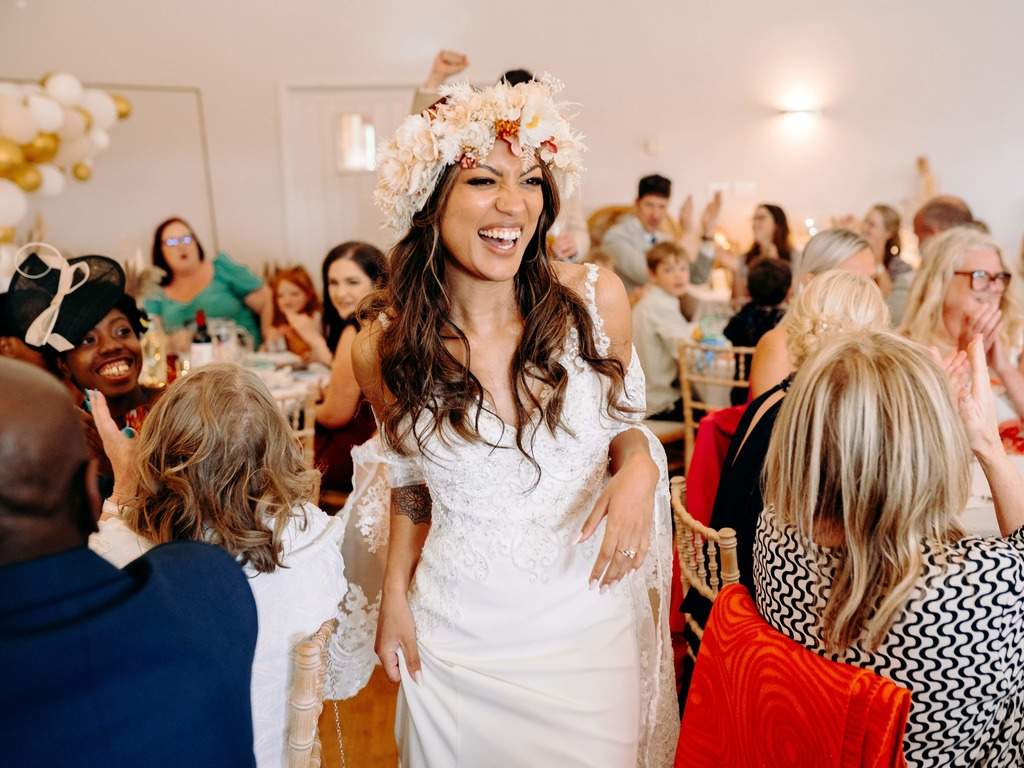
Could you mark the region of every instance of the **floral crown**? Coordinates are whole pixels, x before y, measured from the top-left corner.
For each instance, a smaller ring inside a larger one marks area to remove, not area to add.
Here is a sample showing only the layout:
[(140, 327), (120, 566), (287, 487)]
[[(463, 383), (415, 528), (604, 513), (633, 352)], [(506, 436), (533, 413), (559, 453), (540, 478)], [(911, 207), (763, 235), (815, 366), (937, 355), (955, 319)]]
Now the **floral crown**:
[(553, 99), (563, 85), (548, 74), (539, 79), (514, 85), (502, 82), (479, 91), (464, 82), (441, 87), (439, 101), (423, 113), (406, 117), (392, 138), (381, 148), (378, 159), (379, 174), (374, 199), (390, 227), (401, 232), (407, 231), (415, 214), (425, 205), (446, 167), (457, 163), (470, 169), (489, 155), (497, 138), (506, 141), (514, 155), (523, 157), (524, 168), (534, 162), (536, 154), (550, 168), (563, 196), (572, 195), (582, 172), (582, 135), (572, 131), (562, 106)]

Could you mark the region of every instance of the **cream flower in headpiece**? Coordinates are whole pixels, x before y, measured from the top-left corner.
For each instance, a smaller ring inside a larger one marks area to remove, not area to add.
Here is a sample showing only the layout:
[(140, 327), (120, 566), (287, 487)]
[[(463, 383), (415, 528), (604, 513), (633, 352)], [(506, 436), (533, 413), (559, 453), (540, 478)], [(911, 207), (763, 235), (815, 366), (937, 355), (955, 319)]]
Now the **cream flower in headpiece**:
[(547, 74), (537, 80), (512, 86), (503, 82), (479, 91), (464, 82), (441, 88), (442, 100), (421, 114), (407, 117), (390, 140), (381, 149), (378, 160), (379, 178), (373, 197), (390, 226), (399, 231), (407, 231), (415, 214), (426, 204), (446, 167), (455, 164), (471, 167), (485, 159), (498, 139), (506, 141), (514, 154), (523, 158), (524, 170), (538, 157), (551, 168), (563, 196), (571, 195), (583, 170), (582, 153), (585, 148), (580, 134), (573, 132), (561, 105), (553, 99), (562, 88), (562, 84)]

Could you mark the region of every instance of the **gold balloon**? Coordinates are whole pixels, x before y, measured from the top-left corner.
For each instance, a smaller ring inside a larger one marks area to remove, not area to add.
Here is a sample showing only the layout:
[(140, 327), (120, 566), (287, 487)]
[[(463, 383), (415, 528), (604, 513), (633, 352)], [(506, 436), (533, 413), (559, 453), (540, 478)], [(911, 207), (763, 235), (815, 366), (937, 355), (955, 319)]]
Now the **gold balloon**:
[(110, 95), (116, 107), (118, 119), (121, 120), (127, 119), (131, 114), (133, 108), (131, 103), (126, 98), (119, 94), (112, 94)]
[(85, 123), (85, 132), (88, 133), (91, 129), (93, 125), (93, 119), (91, 113), (85, 107), (77, 106), (72, 108), (83, 116)]
[(75, 179), (83, 182), (89, 180), (92, 174), (92, 168), (89, 164), (82, 162), (78, 162), (72, 168), (72, 173)]
[(37, 163), (46, 163), (53, 159), (57, 153), (60, 141), (58, 135), (53, 133), (39, 133), (32, 141), (21, 147), (25, 158), (30, 162)]
[(46, 83), (49, 78), (55, 74), (54, 72), (47, 72), (40, 78), (39, 85), (45, 88)]
[(16, 235), (16, 227), (0, 227), (0, 244), (5, 243), (13, 243)]
[(34, 166), (29, 164), (25, 164), (17, 167), (9, 173), (9, 177), (25, 192), (33, 192), (41, 186), (43, 180), (40, 171)]
[(21, 148), (16, 144), (8, 139), (0, 138), (0, 176), (5, 175), (12, 169), (24, 162), (24, 155)]

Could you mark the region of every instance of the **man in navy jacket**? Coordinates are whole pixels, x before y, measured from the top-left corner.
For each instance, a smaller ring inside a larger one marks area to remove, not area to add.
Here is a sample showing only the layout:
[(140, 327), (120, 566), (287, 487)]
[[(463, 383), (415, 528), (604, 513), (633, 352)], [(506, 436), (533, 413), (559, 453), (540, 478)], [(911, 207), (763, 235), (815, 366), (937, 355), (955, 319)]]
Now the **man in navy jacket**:
[(119, 571), (85, 547), (99, 508), (94, 462), (89, 459), (83, 430), (67, 393), (54, 378), (24, 363), (0, 358), (0, 761), (5, 766), (253, 766), (250, 681), (257, 630), (255, 604), (242, 570), (224, 550), (200, 543), (176, 543), (158, 547)]

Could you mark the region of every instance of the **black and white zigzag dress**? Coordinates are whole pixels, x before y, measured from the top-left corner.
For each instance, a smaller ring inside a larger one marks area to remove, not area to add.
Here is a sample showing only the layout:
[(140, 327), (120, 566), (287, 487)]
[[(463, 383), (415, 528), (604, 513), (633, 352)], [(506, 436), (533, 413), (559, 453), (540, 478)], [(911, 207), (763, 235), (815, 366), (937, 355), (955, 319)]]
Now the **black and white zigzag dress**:
[(754, 554), (754, 573), (759, 611), (771, 625), (811, 650), (829, 658), (871, 670), (910, 689), (912, 703), (904, 741), (906, 759), (909, 766), (1024, 766), (1024, 527), (1007, 538), (967, 538), (952, 544), (931, 543), (925, 546), (925, 572), (879, 649), (873, 653), (856, 644), (841, 655), (826, 654), (819, 622), (836, 568), (836, 556), (831, 550), (806, 544), (791, 527), (784, 526), (769, 507), (760, 516)]

